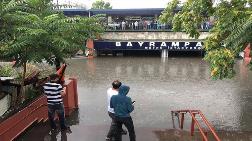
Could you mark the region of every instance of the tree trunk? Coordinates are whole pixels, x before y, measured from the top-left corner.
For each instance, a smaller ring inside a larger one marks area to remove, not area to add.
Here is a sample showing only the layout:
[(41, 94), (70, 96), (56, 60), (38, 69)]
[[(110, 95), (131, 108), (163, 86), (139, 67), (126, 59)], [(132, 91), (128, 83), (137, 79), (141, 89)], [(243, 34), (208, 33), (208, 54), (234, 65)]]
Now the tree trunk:
[(60, 61), (58, 58), (55, 58), (55, 62), (56, 70), (57, 71), (61, 68)]
[(26, 68), (27, 63), (26, 60), (23, 64), (23, 73), (21, 87), (20, 93), (18, 97), (18, 104), (22, 103), (25, 99), (25, 93), (24, 88), (25, 84), (26, 72), (27, 66)]

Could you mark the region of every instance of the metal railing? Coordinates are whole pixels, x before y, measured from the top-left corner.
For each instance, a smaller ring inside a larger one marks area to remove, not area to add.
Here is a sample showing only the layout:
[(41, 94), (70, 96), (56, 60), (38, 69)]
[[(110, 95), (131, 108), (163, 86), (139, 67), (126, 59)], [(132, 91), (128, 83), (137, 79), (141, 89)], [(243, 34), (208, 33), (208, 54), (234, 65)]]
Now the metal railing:
[[(153, 32), (158, 31), (164, 31), (173, 32), (172, 25), (162, 24), (159, 25), (155, 24), (148, 26), (141, 25), (135, 26), (128, 25), (124, 26), (123, 26), (120, 24), (106, 24), (108, 25), (104, 25), (105, 31), (121, 31), (119, 32), (128, 31), (149, 31)], [(208, 26), (210, 27), (204, 28), (198, 27), (198, 30), (201, 32), (208, 32), (214, 27), (212, 26)], [(182, 33), (185, 30), (181, 30)]]
[(206, 127), (208, 127), (209, 131), (213, 134), (214, 139), (217, 141), (221, 141), (213, 127), (207, 120), (204, 115), (200, 110), (179, 110), (175, 111), (171, 111), (172, 116), (173, 126), (175, 129), (174, 116), (177, 116), (178, 120), (178, 122), (180, 129), (182, 129), (184, 128), (184, 124), (185, 114), (190, 113), (188, 114), (192, 117), (191, 126), (191, 136), (193, 136), (194, 135), (195, 125), (197, 126), (201, 135), (203, 139), (203, 141), (208, 141), (207, 134), (208, 132), (202, 128), (201, 124), (199, 122), (196, 118), (195, 116), (198, 115), (202, 120)]
[[(105, 31), (118, 32), (140, 32), (138, 31), (143, 32), (174, 32), (172, 28), (165, 27), (159, 28), (151, 28), (147, 29), (145, 28), (141, 28), (141, 27), (137, 29), (131, 28), (127, 28), (123, 29), (120, 27), (118, 27), (114, 28), (105, 26)], [(201, 32), (209, 32), (210, 29), (197, 29)], [(181, 32), (186, 32), (183, 30), (181, 30)]]

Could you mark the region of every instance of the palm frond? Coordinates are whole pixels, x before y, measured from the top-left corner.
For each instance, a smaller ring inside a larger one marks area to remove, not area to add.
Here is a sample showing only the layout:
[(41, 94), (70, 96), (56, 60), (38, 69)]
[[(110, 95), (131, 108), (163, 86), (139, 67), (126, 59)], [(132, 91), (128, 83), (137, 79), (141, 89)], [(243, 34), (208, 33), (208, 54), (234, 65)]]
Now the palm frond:
[[(231, 45), (238, 45), (245, 41), (251, 39), (252, 39), (252, 37), (244, 37), (244, 35), (248, 35), (246, 33), (250, 31), (251, 31), (252, 27), (252, 17), (251, 17), (246, 21), (244, 21), (246, 22), (241, 25), (243, 26), (238, 27), (234, 30), (231, 33), (226, 39), (225, 41), (224, 41), (227, 47), (229, 47), (229, 46), (233, 48), (236, 47)], [(246, 40), (242, 40), (245, 39), (246, 39)]]
[(16, 10), (17, 8), (17, 6), (24, 4), (25, 1), (23, 0), (17, 0), (19, 1), (15, 0), (11, 0), (10, 2), (5, 5), (2, 9), (0, 13), (1, 15), (1, 16), (13, 10)]

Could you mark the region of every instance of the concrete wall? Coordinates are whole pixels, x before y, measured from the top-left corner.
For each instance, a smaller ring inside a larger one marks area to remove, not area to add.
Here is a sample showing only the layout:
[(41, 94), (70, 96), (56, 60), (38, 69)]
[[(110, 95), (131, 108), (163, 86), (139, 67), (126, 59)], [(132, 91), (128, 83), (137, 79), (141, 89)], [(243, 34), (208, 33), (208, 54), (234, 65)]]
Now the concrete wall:
[[(148, 32), (140, 32), (142, 31), (136, 32), (126, 32), (128, 31), (122, 32), (113, 32), (109, 31), (111, 32), (106, 32), (100, 37), (104, 40), (196, 40), (192, 38), (191, 38), (184, 32)], [(202, 40), (206, 38), (209, 34), (209, 32), (201, 32), (201, 34), (198, 40)]]
[(11, 100), (9, 95), (7, 95), (1, 99), (0, 100), (0, 116), (1, 116), (9, 109), (10, 105), (10, 100)]

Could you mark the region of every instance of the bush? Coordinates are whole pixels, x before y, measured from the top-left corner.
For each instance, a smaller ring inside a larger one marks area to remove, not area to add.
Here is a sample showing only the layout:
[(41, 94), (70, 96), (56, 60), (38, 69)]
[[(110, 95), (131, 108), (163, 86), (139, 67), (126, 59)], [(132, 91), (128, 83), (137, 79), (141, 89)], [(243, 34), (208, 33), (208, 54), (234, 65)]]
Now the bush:
[(2, 65), (4, 66), (0, 66), (0, 77), (15, 77), (17, 74), (16, 70), (10, 65)]
[(36, 98), (42, 94), (40, 90), (39, 92), (39, 90), (34, 88), (34, 87), (30, 85), (31, 86), (26, 86), (25, 89), (25, 99), (24, 103), (28, 103), (32, 101)]

